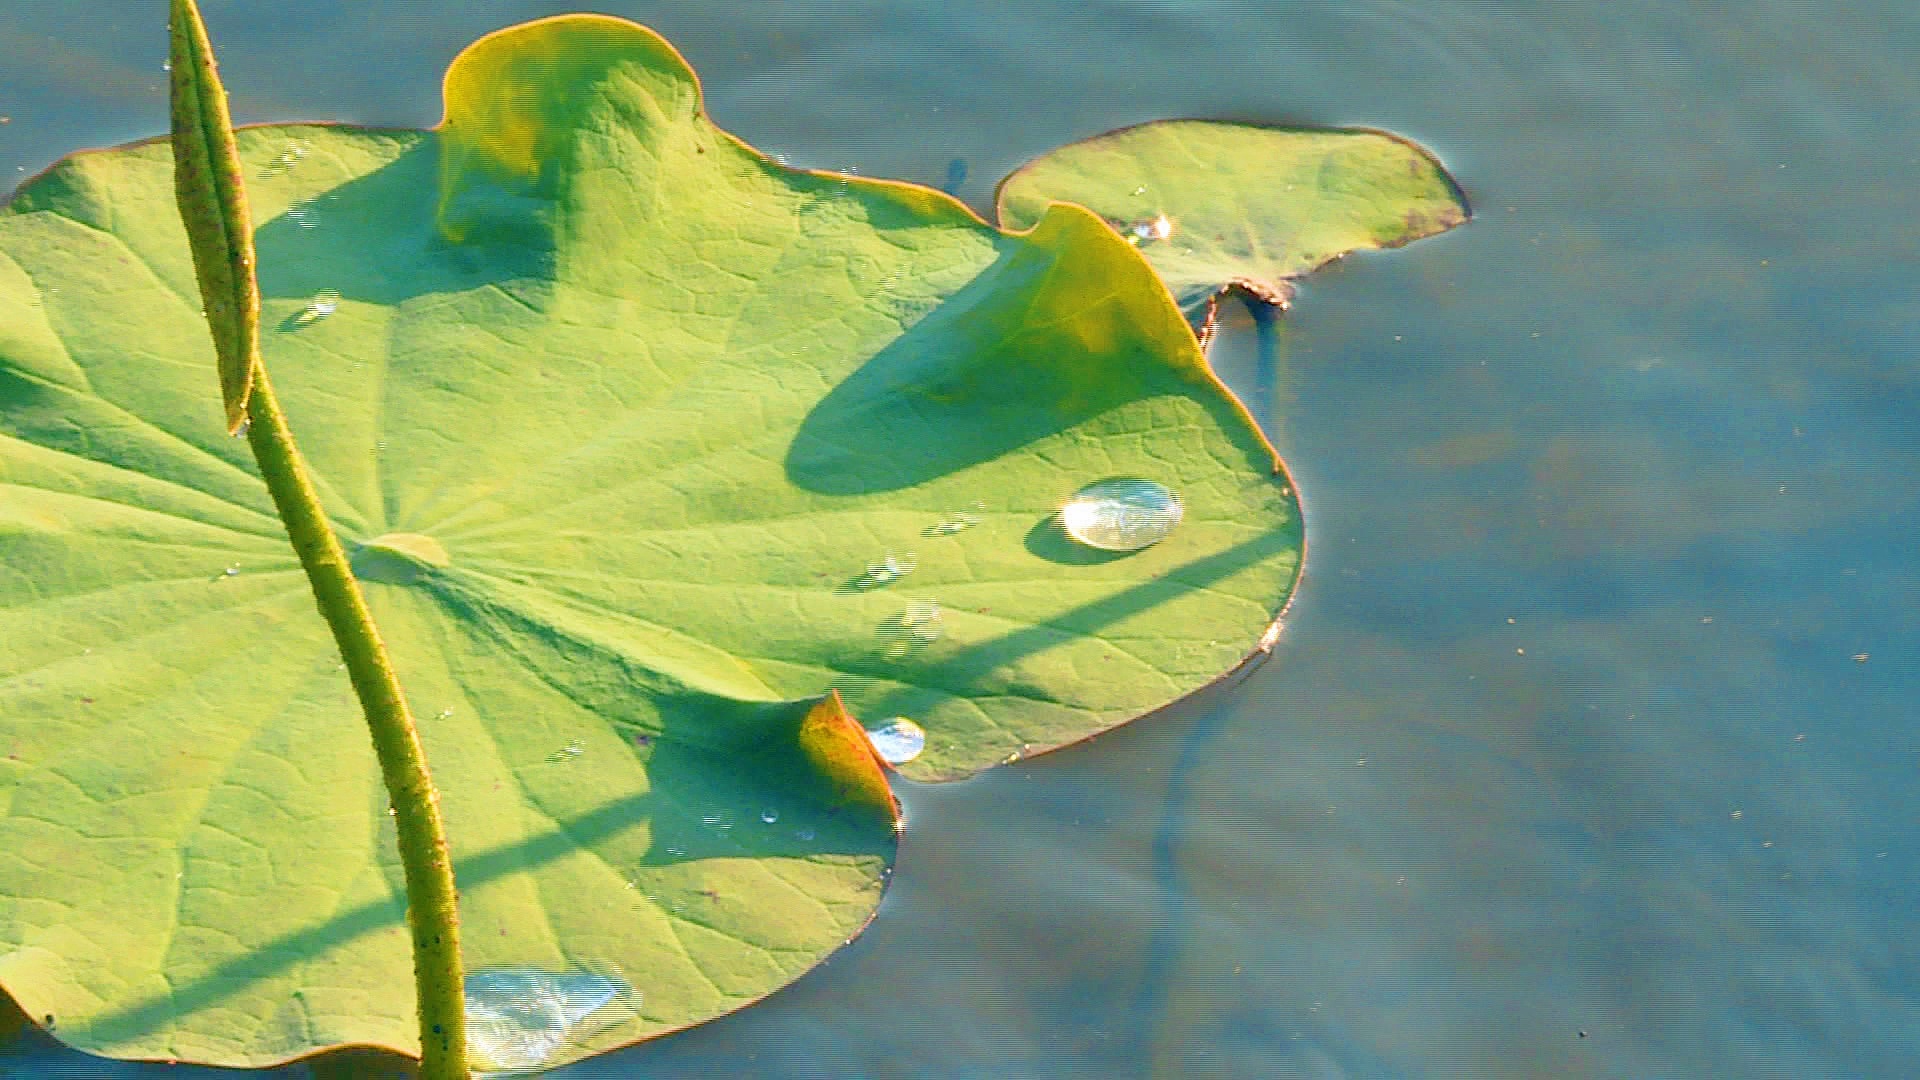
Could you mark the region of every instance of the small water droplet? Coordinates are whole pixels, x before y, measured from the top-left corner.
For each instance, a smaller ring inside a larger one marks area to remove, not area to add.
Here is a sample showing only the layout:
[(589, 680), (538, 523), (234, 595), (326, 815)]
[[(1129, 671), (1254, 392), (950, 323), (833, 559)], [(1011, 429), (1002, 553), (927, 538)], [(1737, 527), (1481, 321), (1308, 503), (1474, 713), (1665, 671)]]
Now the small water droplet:
[(944, 634), (944, 615), (939, 603), (930, 599), (917, 599), (910, 602), (905, 610), (892, 617), (882, 624), (878, 631), (886, 641), (883, 651), (889, 658), (896, 659), (938, 640)]
[(1128, 227), (1128, 238), (1130, 242), (1139, 245), (1168, 239), (1174, 232), (1173, 223), (1162, 213), (1153, 218), (1135, 222)]
[(288, 143), (281, 153), (260, 170), (258, 179), (270, 179), (285, 172), (298, 162), (306, 153), (308, 148), (306, 143), (296, 141)]
[(770, 807), (763, 810), (760, 815), (760, 819), (763, 823), (771, 825), (776, 823), (779, 819), (779, 811), (775, 808)]
[(927, 735), (922, 727), (909, 718), (897, 716), (878, 728), (867, 730), (868, 738), (877, 753), (890, 764), (897, 765), (912, 761), (923, 752)]
[(541, 1069), (562, 1048), (634, 1015), (642, 996), (614, 972), (577, 969), (554, 973), (530, 968), (501, 968), (472, 972), (463, 982), (470, 1055), (477, 1072), (518, 1074)]
[(975, 502), (970, 509), (954, 511), (948, 514), (941, 520), (923, 531), (924, 536), (949, 536), (969, 529), (981, 523), (984, 507), (982, 503)]
[(329, 289), (317, 292), (304, 309), (293, 318), (293, 325), (297, 328), (303, 328), (334, 314), (342, 297), (337, 291)]
[(917, 555), (912, 552), (897, 555), (890, 552), (880, 561), (869, 565), (862, 576), (855, 583), (856, 588), (863, 589), (879, 588), (896, 582), (917, 568)]
[(1184, 510), (1179, 496), (1163, 485), (1142, 479), (1110, 479), (1083, 487), (1058, 511), (1058, 521), (1065, 532), (1078, 542), (1100, 550), (1125, 552), (1141, 550), (1166, 538), (1181, 521)]

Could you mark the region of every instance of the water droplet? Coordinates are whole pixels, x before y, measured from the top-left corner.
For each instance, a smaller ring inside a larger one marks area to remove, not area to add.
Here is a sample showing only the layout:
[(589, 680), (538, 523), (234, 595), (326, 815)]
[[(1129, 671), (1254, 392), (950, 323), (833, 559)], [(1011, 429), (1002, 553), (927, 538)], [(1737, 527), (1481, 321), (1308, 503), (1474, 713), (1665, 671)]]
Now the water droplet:
[(855, 583), (855, 588), (864, 589), (879, 588), (896, 582), (917, 568), (917, 557), (915, 553), (909, 552), (899, 555), (889, 552), (881, 561), (868, 566), (862, 576)]
[(1166, 240), (1172, 235), (1174, 230), (1173, 223), (1162, 213), (1153, 218), (1135, 222), (1129, 226), (1127, 232), (1129, 241), (1136, 245)]
[(924, 536), (946, 536), (955, 534), (978, 525), (981, 521), (984, 510), (983, 504), (975, 502), (970, 509), (951, 512), (938, 522), (923, 531)]
[(293, 141), (288, 143), (281, 153), (260, 170), (258, 179), (270, 179), (285, 172), (305, 156), (308, 148), (304, 142)]
[(890, 764), (897, 765), (912, 761), (923, 752), (927, 735), (922, 727), (907, 717), (894, 717), (880, 727), (868, 730), (868, 737), (876, 752)]
[(1066, 533), (1076, 541), (1099, 550), (1127, 552), (1140, 550), (1165, 539), (1182, 520), (1183, 506), (1179, 496), (1163, 485), (1142, 479), (1111, 479), (1091, 484), (1077, 492), (1058, 512), (1058, 521)]
[(922, 648), (938, 640), (944, 634), (944, 616), (940, 605), (932, 599), (917, 599), (910, 602), (905, 610), (889, 619), (880, 626), (879, 633), (887, 640), (883, 651), (888, 657), (897, 659), (916, 649)]
[(560, 763), (570, 761), (578, 757), (584, 753), (584, 748), (577, 742), (572, 742), (550, 755), (545, 759), (550, 763)]
[(305, 308), (294, 317), (293, 324), (295, 328), (303, 328), (334, 314), (342, 297), (337, 291), (329, 289), (320, 291), (309, 302)]
[(776, 808), (770, 807), (763, 810), (760, 815), (760, 819), (763, 823), (771, 825), (776, 823), (779, 819), (779, 812)]
[(563, 972), (549, 972), (528, 968), (504, 968), (476, 971), (463, 980), (470, 1057), (476, 1070), (485, 1073), (518, 1073), (540, 1069), (563, 1047), (630, 1017), (638, 1009), (641, 995), (616, 974), (576, 969)]

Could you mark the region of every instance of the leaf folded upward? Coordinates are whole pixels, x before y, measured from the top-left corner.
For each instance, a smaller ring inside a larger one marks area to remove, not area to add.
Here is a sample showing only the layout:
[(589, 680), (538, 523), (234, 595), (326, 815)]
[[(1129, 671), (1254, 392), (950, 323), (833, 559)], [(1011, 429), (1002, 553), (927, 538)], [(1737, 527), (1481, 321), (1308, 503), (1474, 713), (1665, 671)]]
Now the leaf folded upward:
[[(905, 776), (935, 781), (1080, 739), (1193, 691), (1249, 654), (1294, 587), (1302, 545), (1297, 503), (1271, 447), (1215, 377), (1141, 254), (1085, 209), (1056, 205), (1023, 233), (1001, 232), (931, 189), (784, 168), (711, 125), (687, 65), (652, 32), (614, 18), (574, 16), (516, 26), (470, 46), (447, 74), (447, 121), (430, 133), (305, 125), (242, 130), (239, 145), (256, 226), (265, 362), (404, 680), (441, 790), (461, 889), (467, 969), (500, 986), (582, 968), (631, 985), (627, 1011), (565, 1038), (548, 1064), (692, 1024), (754, 1001), (808, 969), (867, 923), (894, 857), (898, 817), (885, 769), (860, 728), (925, 731)], [(258, 1066), (346, 1043), (413, 1049), (411, 984), (390, 818), (349, 688), (253, 465), (212, 396), (206, 326), (170, 188), (172, 147), (152, 142), (72, 157), (17, 192), (0, 223), (0, 984), (74, 1046), (105, 1054)], [(1055, 513), (1076, 491), (1112, 477), (1150, 480), (1178, 496), (1178, 526), (1141, 551), (1100, 551), (1063, 534)]]

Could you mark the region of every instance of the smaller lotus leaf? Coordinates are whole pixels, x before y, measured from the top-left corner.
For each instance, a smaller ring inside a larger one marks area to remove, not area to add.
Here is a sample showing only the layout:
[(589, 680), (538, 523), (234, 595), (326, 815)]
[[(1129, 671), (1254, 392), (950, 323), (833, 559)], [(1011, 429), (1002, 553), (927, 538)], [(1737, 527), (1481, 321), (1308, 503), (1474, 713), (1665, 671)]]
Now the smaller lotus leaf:
[(995, 199), (1004, 228), (1031, 227), (1054, 201), (1076, 202), (1100, 215), (1146, 256), (1197, 330), (1209, 331), (1219, 295), (1230, 289), (1284, 309), (1291, 297), (1293, 280), (1353, 250), (1396, 247), (1450, 229), (1471, 216), (1466, 198), (1432, 153), (1403, 138), (1375, 130), (1282, 128), (1197, 120), (1147, 122), (1068, 145), (1025, 164), (1002, 181)]

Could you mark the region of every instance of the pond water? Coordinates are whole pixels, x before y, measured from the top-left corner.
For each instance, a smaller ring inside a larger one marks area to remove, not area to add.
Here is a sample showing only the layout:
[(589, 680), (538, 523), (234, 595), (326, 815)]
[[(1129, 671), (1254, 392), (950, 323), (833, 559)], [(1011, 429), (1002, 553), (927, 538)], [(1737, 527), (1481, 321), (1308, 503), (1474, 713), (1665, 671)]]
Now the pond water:
[[(731, 5), (602, 1), (596, 8), (654, 25), (689, 55), (721, 125), (797, 163), (951, 185), (978, 206), (1017, 163), (1071, 140), (1151, 117), (1203, 116), (1389, 128), (1433, 147), (1472, 195), (1478, 220), (1446, 237), (1349, 261), (1306, 281), (1268, 372), (1251, 322), (1229, 324), (1215, 357), (1274, 435), (1307, 500), (1308, 573), (1272, 661), (1250, 675), (1090, 743), (947, 787), (908, 788), (909, 839), (878, 919), (863, 937), (792, 987), (741, 1013), (555, 1075), (854, 1077), (1904, 1076), (1920, 1051), (1920, 750), (1913, 733), (1920, 596), (1920, 303), (1917, 299), (1920, 8), (1890, 0), (1522, 3), (1493, 0), (1170, 0), (1042, 5), (914, 0)], [(313, 0), (294, 6), (204, 0), (239, 118), (431, 126), (445, 62), (480, 33), (568, 5), (500, 0)], [(70, 0), (0, 0), (0, 170), (23, 179), (69, 150), (154, 135), (164, 123), (162, 5), (113, 4), (79, 19)], [(205, 1077), (218, 1070), (95, 1062), (29, 1033), (0, 1048), (0, 1076)]]

